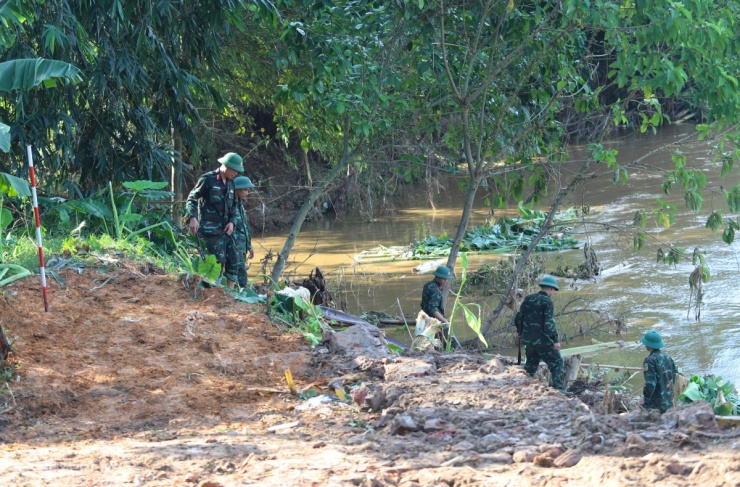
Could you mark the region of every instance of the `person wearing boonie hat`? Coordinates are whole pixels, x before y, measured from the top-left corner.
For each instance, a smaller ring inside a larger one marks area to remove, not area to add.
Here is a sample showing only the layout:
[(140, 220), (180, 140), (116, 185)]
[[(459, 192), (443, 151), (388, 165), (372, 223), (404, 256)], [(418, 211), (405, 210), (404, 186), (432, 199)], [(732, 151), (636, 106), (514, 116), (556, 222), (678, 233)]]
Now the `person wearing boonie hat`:
[(239, 199), (237, 215), (237, 220), (233, 236), (233, 242), (236, 248), (236, 253), (239, 257), (239, 261), (236, 265), (237, 274), (236, 277), (239, 287), (243, 288), (247, 286), (248, 282), (247, 271), (247, 260), (254, 258), (254, 251), (251, 244), (251, 235), (247, 215), (243, 205), (247, 198), (250, 189), (256, 187), (247, 176), (237, 176), (234, 180), (234, 184), (237, 196)]
[[(186, 205), (188, 217), (188, 228), (193, 235), (201, 235), (205, 241), (208, 252), (214, 255), (221, 264), (225, 276), (228, 254), (227, 238), (231, 236), (234, 231), (237, 217), (237, 200), (233, 180), (238, 174), (244, 172), (243, 161), (240, 155), (230, 152), (218, 159), (220, 167), (202, 175), (188, 196)], [(233, 283), (227, 275), (227, 285), (233, 287)]]
[(422, 292), (421, 309), (429, 316), (437, 319), (443, 323), (443, 336), (445, 341), (451, 340), (453, 348), (461, 346), (454, 336), (450, 336), (449, 329), (449, 322), (444, 315), (444, 297), (443, 293), (444, 287), (452, 275), (448, 267), (444, 266), (439, 266), (433, 274), (435, 276), (434, 280), (430, 281), (425, 284)]
[(551, 373), (553, 387), (564, 392), (564, 362), (560, 353), (561, 346), (554, 318), (554, 305), (551, 298), (555, 291), (559, 291), (557, 280), (552, 276), (546, 275), (539, 283), (541, 290), (537, 293), (529, 295), (525, 297), (515, 318), (515, 323), (521, 323), (521, 341), (525, 347), (526, 361), (524, 367), (529, 376), (534, 376), (542, 360), (546, 363)]
[(650, 353), (643, 361), (643, 370), (645, 382), (643, 389), (643, 406), (647, 409), (658, 409), (662, 414), (673, 405), (673, 388), (676, 376), (678, 372), (673, 359), (667, 354), (661, 351), (665, 345), (659, 333), (651, 329), (640, 339)]

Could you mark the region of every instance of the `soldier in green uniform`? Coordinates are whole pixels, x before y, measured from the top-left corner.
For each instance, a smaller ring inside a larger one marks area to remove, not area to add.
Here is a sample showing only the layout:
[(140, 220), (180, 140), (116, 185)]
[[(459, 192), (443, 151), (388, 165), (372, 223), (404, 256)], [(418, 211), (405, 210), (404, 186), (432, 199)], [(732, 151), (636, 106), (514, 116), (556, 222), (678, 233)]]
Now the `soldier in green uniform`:
[(564, 362), (560, 353), (561, 346), (554, 319), (554, 307), (551, 297), (554, 292), (559, 290), (556, 279), (551, 276), (545, 276), (538, 285), (542, 288), (539, 292), (525, 297), (515, 318), (518, 332), (525, 347), (526, 361), (524, 369), (530, 376), (534, 376), (542, 359), (547, 365), (551, 374), (553, 387), (564, 392)]
[(641, 340), (649, 352), (648, 356), (644, 359), (643, 368), (645, 382), (643, 390), (644, 405), (645, 409), (658, 409), (662, 414), (673, 405), (673, 388), (677, 369), (672, 358), (661, 350), (665, 345), (659, 333), (651, 330), (645, 333)]
[(447, 282), (452, 277), (450, 270), (445, 266), (439, 266), (433, 274), (435, 278), (424, 285), (422, 294), (421, 309), (429, 316), (435, 318), (443, 323), (443, 332), (445, 341), (452, 340), (452, 345), (455, 349), (460, 345), (454, 335), (450, 337), (449, 328), (449, 322), (444, 315), (443, 289)]
[(246, 201), (250, 189), (255, 187), (249, 178), (245, 176), (239, 176), (234, 179), (234, 184), (237, 196), (239, 199), (237, 210), (237, 221), (233, 236), (233, 242), (236, 247), (236, 252), (240, 259), (238, 266), (238, 286), (244, 288), (248, 284), (246, 260), (254, 258), (254, 252), (251, 243), (251, 235), (246, 212), (243, 206), (243, 202)]
[(214, 255), (221, 264), (223, 273), (227, 280), (227, 286), (233, 287), (237, 280), (237, 271), (238, 259), (232, 247), (228, 245), (228, 240), (234, 231), (237, 216), (237, 198), (235, 192), (233, 180), (238, 174), (244, 171), (242, 158), (236, 153), (231, 152), (218, 159), (221, 164), (219, 168), (203, 174), (190, 193), (187, 200), (188, 226), (191, 233), (201, 235), (205, 241), (208, 252)]

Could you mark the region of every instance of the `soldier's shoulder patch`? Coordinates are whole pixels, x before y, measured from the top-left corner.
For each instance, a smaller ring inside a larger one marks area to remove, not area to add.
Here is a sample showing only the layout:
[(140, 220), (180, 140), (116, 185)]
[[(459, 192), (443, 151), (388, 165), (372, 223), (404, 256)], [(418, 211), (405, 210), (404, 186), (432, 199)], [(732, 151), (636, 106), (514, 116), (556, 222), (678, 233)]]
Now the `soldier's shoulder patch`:
[(648, 369), (649, 367), (647, 362), (646, 361), (643, 365), (643, 370), (644, 372), (648, 371)]

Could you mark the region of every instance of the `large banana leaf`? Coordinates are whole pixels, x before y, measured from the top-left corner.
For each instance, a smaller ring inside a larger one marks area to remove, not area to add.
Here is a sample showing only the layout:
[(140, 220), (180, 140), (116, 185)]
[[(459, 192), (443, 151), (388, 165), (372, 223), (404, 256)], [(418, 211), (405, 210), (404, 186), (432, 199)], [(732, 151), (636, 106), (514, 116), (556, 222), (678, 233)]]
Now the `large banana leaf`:
[[(0, 91), (22, 90), (27, 91), (43, 83), (45, 87), (50, 88), (56, 86), (55, 78), (61, 78), (75, 83), (81, 79), (80, 70), (73, 65), (65, 62), (40, 58), (34, 59), (17, 59), (0, 63)], [(10, 151), (10, 127), (0, 120), (0, 151), (6, 152)]]
[(81, 80), (80, 70), (73, 65), (65, 62), (40, 58), (34, 59), (16, 59), (0, 63), (0, 91), (23, 90), (29, 90), (43, 83), (47, 87), (52, 87), (56, 85), (54, 78), (62, 78), (69, 81), (76, 82)]
[(12, 197), (18, 196), (23, 197), (27, 197), (31, 196), (31, 189), (29, 183), (24, 180), (6, 173), (0, 173), (0, 195), (6, 195)]

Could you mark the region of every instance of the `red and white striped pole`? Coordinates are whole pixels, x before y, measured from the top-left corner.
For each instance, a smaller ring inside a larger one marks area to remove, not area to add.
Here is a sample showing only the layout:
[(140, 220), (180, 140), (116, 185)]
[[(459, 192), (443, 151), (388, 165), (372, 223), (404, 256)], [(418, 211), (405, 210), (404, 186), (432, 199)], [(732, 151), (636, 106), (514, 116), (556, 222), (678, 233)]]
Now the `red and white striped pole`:
[(49, 309), (46, 278), (45, 273), (45, 267), (40, 226), (40, 221), (36, 188), (36, 184), (31, 145), (27, 145), (27, 151), (29, 166), (29, 171), (31, 183), (34, 213), (35, 219), (37, 240), (39, 256), (40, 271), (43, 293), (44, 307), (46, 313)]

